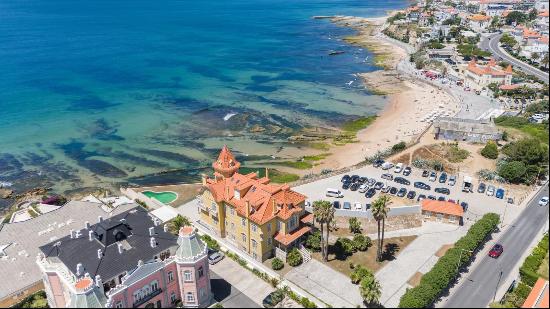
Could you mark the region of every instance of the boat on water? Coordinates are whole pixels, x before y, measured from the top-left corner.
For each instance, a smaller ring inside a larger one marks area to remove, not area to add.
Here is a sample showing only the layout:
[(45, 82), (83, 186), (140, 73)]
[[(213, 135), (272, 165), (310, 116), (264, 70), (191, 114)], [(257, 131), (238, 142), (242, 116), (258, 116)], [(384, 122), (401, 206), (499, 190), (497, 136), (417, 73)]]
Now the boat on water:
[(344, 51), (331, 51), (329, 54), (330, 56), (337, 55), (345, 53)]

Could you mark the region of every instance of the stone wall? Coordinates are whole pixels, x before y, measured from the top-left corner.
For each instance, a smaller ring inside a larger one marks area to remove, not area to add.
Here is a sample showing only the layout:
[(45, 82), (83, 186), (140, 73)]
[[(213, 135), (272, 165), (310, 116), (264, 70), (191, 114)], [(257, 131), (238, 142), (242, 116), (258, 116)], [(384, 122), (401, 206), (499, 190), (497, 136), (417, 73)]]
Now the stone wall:
[[(391, 217), (386, 218), (385, 223), (385, 230), (386, 232), (419, 227), (422, 226), (422, 214), (410, 214), (408, 215), (403, 215)], [(377, 224), (376, 220), (372, 219), (364, 218), (358, 218), (361, 223), (361, 226), (363, 230), (362, 234), (371, 234), (377, 232)], [(350, 217), (336, 217), (336, 226), (339, 228), (349, 228), (349, 221)]]

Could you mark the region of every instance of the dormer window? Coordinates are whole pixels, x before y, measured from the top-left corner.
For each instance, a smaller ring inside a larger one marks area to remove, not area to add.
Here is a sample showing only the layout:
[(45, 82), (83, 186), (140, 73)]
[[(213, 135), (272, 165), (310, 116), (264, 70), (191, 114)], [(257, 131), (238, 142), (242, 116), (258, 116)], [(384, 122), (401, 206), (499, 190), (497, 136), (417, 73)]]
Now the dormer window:
[(239, 190), (234, 190), (234, 198), (238, 200), (240, 200), (240, 194)]

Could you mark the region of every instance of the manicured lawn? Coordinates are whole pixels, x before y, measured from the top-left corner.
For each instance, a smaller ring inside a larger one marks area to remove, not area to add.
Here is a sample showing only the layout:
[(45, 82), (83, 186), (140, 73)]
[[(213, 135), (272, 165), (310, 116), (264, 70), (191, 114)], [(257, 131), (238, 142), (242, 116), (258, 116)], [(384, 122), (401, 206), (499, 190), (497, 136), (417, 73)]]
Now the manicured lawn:
[[(388, 238), (384, 240), (384, 246), (386, 249), (386, 257), (384, 261), (379, 264), (376, 260), (376, 241), (373, 239), (373, 244), (367, 251), (363, 252), (358, 251), (345, 260), (340, 260), (336, 259), (334, 254), (329, 253), (328, 265), (334, 269), (348, 276), (351, 272), (350, 263), (356, 265), (360, 265), (369, 269), (374, 272), (376, 272), (398, 256), (399, 252), (409, 245), (418, 236), (406, 236), (402, 237)], [(321, 253), (313, 253), (313, 258), (322, 261)]]
[(540, 267), (538, 271), (538, 273), (539, 275), (547, 280), (549, 279), (549, 255), (548, 252)]
[[(274, 183), (290, 183), (299, 180), (301, 176), (294, 174), (280, 171), (276, 169), (270, 168), (268, 172), (270, 180)], [(266, 173), (264, 167), (241, 167), (240, 170), (241, 173), (245, 174), (253, 172), (257, 172), (260, 178), (265, 177)]]

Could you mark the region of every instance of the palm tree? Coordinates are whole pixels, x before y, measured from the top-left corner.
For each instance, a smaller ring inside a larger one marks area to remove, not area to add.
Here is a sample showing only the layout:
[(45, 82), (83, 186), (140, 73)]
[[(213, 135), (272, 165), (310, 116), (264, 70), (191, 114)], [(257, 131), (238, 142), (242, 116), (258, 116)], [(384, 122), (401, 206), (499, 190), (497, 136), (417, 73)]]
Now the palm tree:
[(549, 57), (548, 52), (541, 61), (541, 64), (546, 68), (548, 67), (549, 61)]
[(378, 304), (381, 296), (381, 286), (372, 273), (368, 275), (364, 276), (360, 283), (360, 293), (365, 303), (370, 304)]
[[(388, 195), (382, 195), (374, 201), (371, 208), (374, 219), (377, 221), (378, 229), (378, 243), (377, 260), (380, 262), (382, 259), (384, 232), (385, 223), (385, 219), (389, 210), (387, 206), (391, 199)], [(381, 228), (381, 221), (382, 223), (382, 231)]]
[[(327, 261), (328, 259), (328, 242), (329, 236), (330, 224), (334, 219), (334, 209), (332, 206), (331, 202), (327, 201), (320, 200), (313, 203), (313, 211), (315, 220), (319, 223), (321, 232), (321, 252), (324, 260)], [(326, 225), (326, 237), (324, 232)]]
[(170, 223), (170, 230), (175, 234), (179, 233), (179, 230), (183, 227), (187, 226), (191, 226), (191, 224), (190, 220), (186, 217), (182, 216), (178, 214)]

